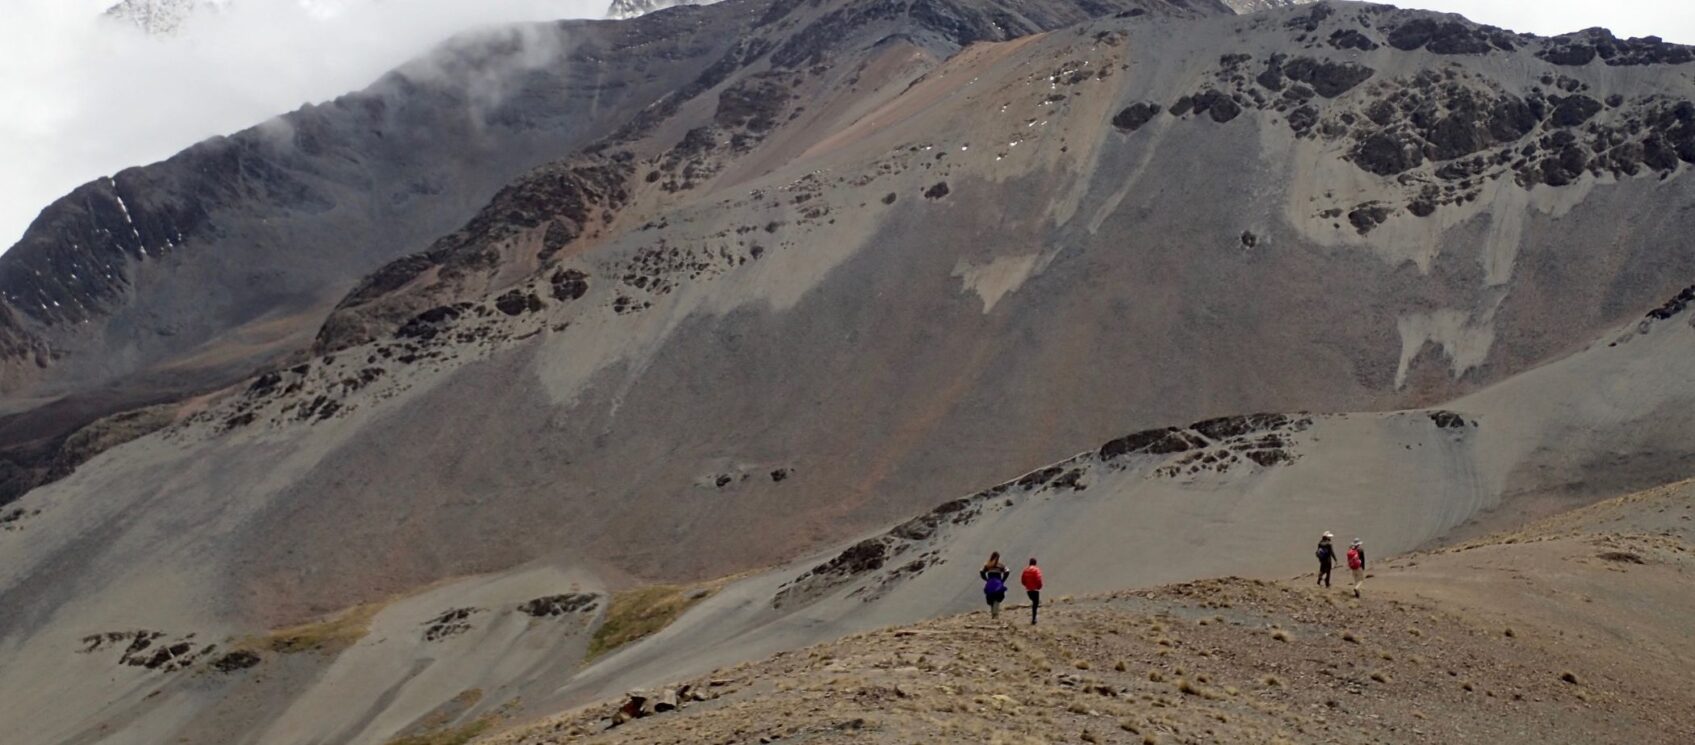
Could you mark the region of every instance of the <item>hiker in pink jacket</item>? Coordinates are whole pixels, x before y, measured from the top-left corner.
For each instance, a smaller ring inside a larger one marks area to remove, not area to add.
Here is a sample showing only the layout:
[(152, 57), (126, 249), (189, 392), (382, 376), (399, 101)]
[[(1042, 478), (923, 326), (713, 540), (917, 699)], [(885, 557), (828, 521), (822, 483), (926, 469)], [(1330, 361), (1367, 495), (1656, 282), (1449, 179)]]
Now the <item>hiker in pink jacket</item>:
[(1353, 591), (1356, 597), (1360, 597), (1360, 590), (1365, 577), (1366, 559), (1362, 541), (1356, 537), (1346, 554), (1346, 558), (1353, 582)]

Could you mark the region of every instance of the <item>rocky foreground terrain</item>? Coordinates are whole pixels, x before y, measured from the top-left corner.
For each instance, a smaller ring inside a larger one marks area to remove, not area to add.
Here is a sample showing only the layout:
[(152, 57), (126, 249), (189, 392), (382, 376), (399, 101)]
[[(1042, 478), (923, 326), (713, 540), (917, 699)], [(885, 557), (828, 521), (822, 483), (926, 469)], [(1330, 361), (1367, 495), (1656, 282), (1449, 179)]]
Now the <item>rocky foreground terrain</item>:
[(1508, 533), (1375, 563), (1360, 600), (1342, 587), (1316, 588), (1308, 577), (1274, 581), (1225, 578), (1050, 601), (1035, 627), (1017, 602), (996, 622), (984, 610), (910, 626), (882, 629), (720, 670), (477, 741), (495, 745), (551, 745), (555, 743), (932, 742), (1232, 743), (1687, 742), (1695, 730), (1682, 714), (1691, 704), (1691, 668), (1686, 664), (1641, 664), (1647, 659), (1688, 661), (1695, 650), (1689, 589), (1695, 578), (1695, 486), (1683, 483), (1615, 500)]

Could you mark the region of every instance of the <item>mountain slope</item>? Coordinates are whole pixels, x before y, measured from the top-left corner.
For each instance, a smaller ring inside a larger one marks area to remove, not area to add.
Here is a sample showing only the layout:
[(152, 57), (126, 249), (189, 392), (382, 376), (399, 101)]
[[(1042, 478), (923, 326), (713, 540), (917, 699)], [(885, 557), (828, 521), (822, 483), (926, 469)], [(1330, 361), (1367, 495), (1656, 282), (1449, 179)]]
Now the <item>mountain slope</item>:
[[(767, 738), (816, 742), (1002, 741), (1169, 742), (1547, 742), (1682, 742), (1695, 734), (1675, 713), (1689, 708), (1691, 644), (1687, 600), (1692, 560), (1692, 489), (1685, 482), (1459, 548), (1374, 563), (1363, 601), (1298, 581), (1206, 580), (1139, 591), (1045, 600), (1042, 624), (1027, 626), (1024, 605), (1015, 601), (1003, 621), (991, 621), (983, 610), (911, 626), (877, 630), (687, 680), (701, 700), (606, 730), (623, 698), (478, 741), (490, 743), (675, 743)], [(1639, 665), (1646, 649), (1669, 665)]]
[[(287, 318), (339, 297), (361, 274), (463, 221), (504, 183), (520, 173), (601, 136), (675, 87), (720, 51), (707, 34), (682, 43), (665, 40), (691, 21), (673, 17), (617, 26), (571, 23), (537, 25), (468, 36), (356, 93), (226, 138), (213, 139), (159, 164), (93, 182), (49, 207), (0, 264), (0, 284), (16, 320), (11, 332), (40, 339), (51, 346), (53, 377), (43, 385), (39, 373), (13, 363), (6, 390), (58, 393), (146, 374), (163, 364), (182, 365), (206, 344), (257, 318)], [(631, 47), (649, 50), (639, 63), (615, 68), (604, 60)]]
[[(656, 63), (646, 105), (633, 92), (567, 152), (489, 189), (488, 199), (335, 294), (289, 317), (287, 340), (250, 355), (243, 334), (216, 331), (186, 359), (227, 361), (224, 373), (285, 359), (197, 397), (167, 396), (168, 423), (98, 455), (0, 512), (0, 687), (14, 712), (73, 702), (29, 719), (22, 742), (102, 741), (138, 731), (207, 742), (234, 728), (262, 741), (381, 742), (437, 719), (545, 711), (861, 630), (975, 606), (974, 588), (954, 575), (992, 546), (1041, 553), (1085, 592), (1219, 574), (1299, 570), (1319, 524), (1359, 530), (1384, 552), (1402, 551), (1549, 503), (1581, 503), (1690, 473), (1689, 286), (1695, 257), (1674, 249), (1687, 223), (1691, 91), (1685, 47), (1588, 34), (1544, 40), (1431, 14), (1340, 2), (1242, 15), (1201, 3), (731, 2), (611, 23), (558, 26), (631, 40), (622, 53)], [(693, 609), (663, 631), (577, 668), (629, 589), (656, 582), (687, 587), (665, 595)], [(636, 43), (653, 23), (674, 24), (664, 42)], [(113, 368), (113, 379), (137, 388), (146, 378)], [(100, 358), (65, 356), (56, 372)]]
[(851, 633), (971, 609), (981, 602), (971, 571), (986, 550), (1040, 557), (1068, 593), (1091, 593), (1232, 574), (1267, 578), (1309, 569), (1311, 536), (1325, 530), (1366, 537), (1375, 556), (1388, 557), (1432, 544), (1472, 522), (1469, 532), (1524, 524), (1517, 510), (1529, 500), (1569, 506), (1677, 478), (1695, 466), (1695, 424), (1686, 413), (1695, 391), (1677, 381), (1676, 371), (1695, 354), (1695, 331), (1685, 310), (1669, 322), (1651, 322), (1599, 341), (1590, 349), (1436, 409), (1368, 414), (1302, 414), (1232, 417), (1127, 434), (1084, 453), (955, 500), (826, 554), (745, 579), (721, 591), (663, 633), (588, 668), (561, 691), (560, 704), (579, 703)]
[[(567, 23), (515, 28), (467, 39), (396, 73), (370, 90), (222, 140), (209, 141), (166, 162), (87, 185), (48, 208), (23, 240), (0, 260), (0, 297), (13, 324), (0, 330), (9, 358), (0, 361), (0, 385), (14, 411), (63, 398), (97, 400), (105, 406), (81, 421), (55, 416), (58, 432), (26, 426), (27, 439), (0, 441), (0, 449), (58, 437), (121, 406), (154, 403), (157, 390), (183, 395), (202, 392), (298, 353), (331, 307), (369, 271), (454, 229), (518, 173), (621, 131), (644, 131), (767, 52), (799, 66), (814, 51), (845, 40), (821, 37), (822, 26), (795, 27), (779, 4), (767, 15), (690, 8), (625, 24)], [(1089, 17), (1075, 2), (975, 6), (922, 3), (913, 19), (871, 8), (829, 17), (859, 29), (845, 37), (866, 44), (900, 29), (910, 30), (932, 62), (969, 42), (1030, 33)], [(764, 22), (761, 44), (736, 41)], [(31, 457), (14, 453), (14, 465), (28, 471)], [(632, 63), (610, 64), (626, 54)]]
[[(678, 28), (703, 28), (684, 16), (613, 26), (578, 23), (546, 24), (468, 36), (358, 92), (321, 106), (312, 106), (242, 133), (205, 142), (163, 162), (89, 183), (46, 209), (20, 243), (0, 258), (0, 391), (7, 393), (0, 453), (21, 486), (0, 494), (5, 502), (40, 482), (35, 473), (72, 431), (108, 414), (229, 384), (306, 347), (328, 309), (364, 274), (464, 221), (511, 177), (603, 135), (692, 76), (728, 45), (714, 33), (677, 40)], [(636, 48), (644, 53), (627, 65), (610, 65), (608, 59)]]
[[(1537, 78), (1495, 91), (1506, 51), (1461, 55), (1350, 48), (1272, 67), (1271, 46), (1337, 35), (1344, 21), (1428, 18), (1349, 6), (1350, 11), (1185, 21), (1123, 19), (1005, 45), (973, 47), (911, 86), (909, 72), (839, 104), (828, 98), (860, 69), (838, 62), (835, 76), (784, 83), (762, 100), (794, 125), (762, 131), (718, 116), (785, 67), (735, 74), (651, 134), (636, 133), (589, 160), (560, 164), (510, 188), (483, 216), (424, 255), (390, 266), (346, 298), (321, 331), (318, 350), (338, 360), (325, 379), (340, 382), (375, 364), (386, 371), (378, 389), (428, 397), (415, 407), (394, 404), (344, 452), (437, 452), (446, 447), (417, 422), (497, 411), (474, 471), (417, 471), (410, 458), (366, 476), (453, 503), (461, 492), (582, 525), (587, 553), (643, 575), (693, 579), (781, 559), (821, 538), (899, 517), (926, 495), (959, 493), (1136, 428), (1257, 410), (1354, 411), (1439, 401), (1563, 355), (1665, 300), (1695, 275), (1687, 253), (1650, 249), (1676, 232), (1685, 165), (1590, 173), (1560, 187), (1544, 182), (1566, 152), (1555, 144), (1586, 130), (1559, 117)], [(1482, 90), (1532, 117), (1519, 140), (1487, 140), (1491, 114), (1449, 113), (1485, 133), (1472, 154), (1378, 175), (1374, 141), (1447, 156), (1442, 111), (1467, 112)], [(1642, 88), (1583, 126), (1628, 128), (1669, 111), (1663, 133), (1639, 128), (1638, 138), (1682, 141), (1674, 106), (1658, 92), (1666, 67), (1631, 67)], [(345, 400), (309, 375), (296, 394), (237, 402), (224, 417), (275, 426), (319, 400)], [(296, 543), (386, 497), (335, 486), (347, 460), (304, 488), (335, 507), (299, 525)], [(1110, 121), (1145, 99), (1191, 109), (1123, 132)], [(766, 526), (780, 513), (785, 527), (756, 547), (700, 525)], [(431, 534), (440, 542), (472, 521), (502, 534), (531, 531), (456, 512)], [(1192, 108), (1245, 85), (1234, 118)], [(510, 220), (533, 204), (573, 205), (560, 221)], [(1434, 83), (1423, 66), (1476, 68), (1467, 85)], [(581, 489), (561, 496), (506, 481), (513, 474)], [(1640, 139), (1590, 157), (1597, 167), (1648, 147)], [(1214, 36), (1258, 30), (1220, 61)], [(910, 54), (901, 47), (876, 47), (866, 69)], [(1554, 43), (1512, 38), (1516, 61)], [(1316, 92), (1339, 76), (1355, 85), (1327, 99)], [(650, 549), (654, 534), (677, 542), (674, 552)], [(486, 369), (461, 364), (497, 348)], [(536, 448), (506, 447), (515, 428)], [(786, 163), (767, 176), (747, 170), (763, 162)], [(1438, 175), (1456, 161), (1471, 175)]]

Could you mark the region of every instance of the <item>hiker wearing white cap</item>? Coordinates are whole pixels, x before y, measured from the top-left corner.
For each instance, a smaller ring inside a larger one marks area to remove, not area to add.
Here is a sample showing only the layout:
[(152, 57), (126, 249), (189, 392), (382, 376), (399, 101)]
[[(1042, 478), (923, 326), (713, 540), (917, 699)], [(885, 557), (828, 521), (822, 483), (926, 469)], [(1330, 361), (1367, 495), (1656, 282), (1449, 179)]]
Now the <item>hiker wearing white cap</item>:
[(1351, 546), (1347, 553), (1347, 559), (1353, 582), (1353, 590), (1356, 597), (1360, 597), (1360, 589), (1365, 577), (1366, 558), (1361, 539), (1356, 538), (1352, 542)]
[(1319, 561), (1319, 571), (1317, 583), (1326, 587), (1330, 586), (1332, 566), (1336, 556), (1332, 542), (1333, 536), (1331, 532), (1326, 531), (1322, 536), (1318, 544), (1316, 555)]

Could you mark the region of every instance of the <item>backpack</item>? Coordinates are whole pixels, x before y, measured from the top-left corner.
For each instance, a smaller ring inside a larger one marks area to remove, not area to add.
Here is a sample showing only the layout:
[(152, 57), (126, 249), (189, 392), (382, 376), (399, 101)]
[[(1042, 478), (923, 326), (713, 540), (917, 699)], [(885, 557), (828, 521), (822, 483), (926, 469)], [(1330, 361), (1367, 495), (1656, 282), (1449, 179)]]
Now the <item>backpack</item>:
[(998, 573), (994, 573), (989, 576), (984, 589), (985, 594), (1005, 593), (1006, 588), (1004, 581), (1004, 576)]
[(1351, 547), (1347, 554), (1348, 565), (1350, 569), (1359, 569), (1363, 568), (1363, 561), (1360, 550), (1356, 547)]

